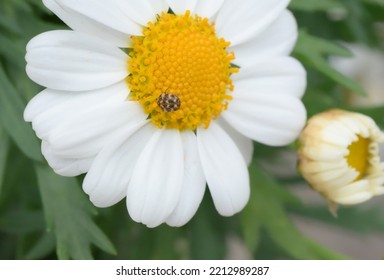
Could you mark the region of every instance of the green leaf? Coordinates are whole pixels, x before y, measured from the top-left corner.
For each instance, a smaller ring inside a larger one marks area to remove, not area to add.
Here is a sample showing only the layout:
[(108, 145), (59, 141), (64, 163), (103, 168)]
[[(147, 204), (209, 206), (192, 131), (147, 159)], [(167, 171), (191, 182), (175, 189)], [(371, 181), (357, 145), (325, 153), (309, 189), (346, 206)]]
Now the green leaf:
[(32, 247), (32, 248), (27, 251), (24, 257), (24, 259), (30, 260), (41, 259), (52, 253), (55, 249), (55, 239), (52, 233), (46, 233), (41, 236), (41, 237)]
[(344, 8), (344, 5), (338, 0), (320, 0), (322, 1), (316, 0), (292, 0), (289, 7), (293, 9), (308, 12), (323, 11), (327, 11), (331, 9), (340, 8)]
[(41, 10), (48, 13), (49, 12), (50, 12), (45, 6), (43, 3), (43, 1), (39, 0), (27, 0), (27, 2), (28, 2), (32, 5), (36, 6), (37, 7)]
[[(128, 234), (120, 234), (119, 238), (114, 238), (119, 245), (118, 248), (119, 258), (121, 256), (128, 259), (150, 259), (154, 255), (154, 251), (156, 247), (156, 234), (155, 230), (148, 228), (141, 224), (138, 224), (132, 221), (129, 223), (133, 225), (129, 228), (127, 228), (128, 221), (124, 221), (123, 229), (130, 233)], [(127, 216), (126, 209), (123, 215)], [(124, 248), (129, 248), (128, 250), (124, 250)]]
[[(261, 231), (263, 227), (263, 219), (264, 211), (260, 211), (260, 197), (256, 194), (252, 192), (249, 202), (245, 208), (241, 213), (241, 221), (244, 241), (248, 249), (253, 253), (257, 251), (258, 247), (261, 237)], [(296, 197), (289, 192), (282, 188), (274, 188), (274, 195), (286, 204), (301, 205), (301, 201)], [(254, 171), (250, 167), (250, 174), (254, 176)]]
[(344, 229), (348, 229), (361, 234), (367, 233), (378, 232), (384, 232), (384, 221), (382, 218), (382, 208), (375, 206), (367, 207), (362, 205), (360, 206), (356, 206), (349, 208), (340, 208), (338, 211), (338, 217), (334, 218), (329, 212), (328, 207), (295, 207), (290, 207), (290, 211), (299, 215), (312, 218), (320, 221), (340, 227)]
[(0, 196), (1, 194), (4, 179), (4, 175), (6, 164), (7, 157), (9, 148), (9, 140), (8, 136), (5, 132), (1, 126), (0, 127)]
[[(17, 22), (11, 17), (9, 17), (0, 10), (0, 28), (2, 28), (13, 33), (20, 35), (22, 34), (22, 31), (17, 24)], [(2, 45), (2, 41), (0, 41), (1, 43)]]
[(254, 254), (257, 250), (260, 242), (261, 236), (261, 228), (260, 220), (257, 214), (258, 209), (257, 208), (254, 196), (252, 196), (246, 208), (242, 211), (241, 215), (241, 219), (242, 231), (245, 244), (248, 249)]
[(7, 234), (0, 234), (0, 249), (1, 247), (0, 254), (0, 259), (3, 260), (7, 260), (15, 259), (15, 240), (16, 240), (14, 236)]
[(327, 92), (326, 89), (316, 88), (313, 87), (308, 89), (302, 100), (307, 110), (308, 117), (314, 116), (314, 115), (328, 110), (332, 108), (340, 108), (341, 102), (335, 97), (336, 95), (340, 96), (339, 92), (333, 92), (329, 94), (324, 94), (324, 92)]
[(180, 230), (177, 228), (172, 228), (166, 225), (162, 225), (161, 227), (154, 229), (156, 230), (155, 241), (151, 258), (158, 260), (168, 260), (179, 259), (180, 255), (177, 249), (177, 242), (180, 236), (179, 237)]
[(56, 175), (49, 167), (38, 164), (36, 164), (36, 170), (45, 213), (48, 229), (54, 233), (56, 237), (57, 247), (57, 254), (59, 259), (92, 259), (92, 255), (90, 245), (93, 244), (110, 254), (116, 254), (114, 247), (107, 237), (94, 222), (92, 218), (96, 211), (82, 191), (74, 178), (67, 178)]
[(44, 229), (44, 221), (43, 214), (41, 210), (31, 211), (24, 209), (20, 209), (18, 210), (13, 210), (9, 211), (3, 215), (0, 219), (0, 230), (9, 234), (25, 234), (38, 231)]
[(258, 199), (256, 195), (252, 193), (249, 201), (245, 209), (241, 212), (240, 217), (242, 232), (244, 241), (247, 248), (253, 253), (257, 251), (261, 237), (261, 233), (262, 225), (261, 223), (262, 219), (261, 215), (263, 215), (259, 211)]
[(216, 259), (223, 259), (226, 253), (225, 234), (216, 211), (211, 202), (210, 204), (206, 196), (198, 211), (188, 226), (191, 228), (190, 243), (191, 259), (203, 260)]
[(309, 249), (314, 252), (319, 256), (319, 258), (326, 260), (342, 260), (347, 258), (347, 257), (343, 255), (328, 249), (329, 248), (324, 247), (324, 246), (317, 243), (312, 240), (306, 238), (305, 241)]
[(9, 135), (25, 155), (36, 161), (42, 161), (43, 159), (40, 150), (40, 145), (30, 126), (23, 120), (23, 113), (25, 105), (21, 97), (16, 91), (6, 75), (0, 64), (0, 122)]
[(364, 2), (368, 4), (378, 5), (380, 6), (384, 6), (384, 0), (364, 0), (361, 2)]
[[(251, 188), (252, 192), (249, 204), (253, 204), (247, 207), (245, 215), (248, 224), (243, 223), (246, 229), (244, 235), (247, 239), (249, 234), (249, 228), (257, 228), (257, 235), (259, 232), (258, 227), (266, 230), (270, 238), (281, 248), (288, 254), (294, 258), (299, 259), (321, 259), (338, 258), (336, 253), (328, 254), (324, 254), (324, 251), (319, 251), (313, 242), (308, 242), (307, 238), (300, 233), (287, 215), (285, 208), (286, 203), (292, 204), (291, 195), (284, 189), (254, 161), (249, 168), (251, 180)], [(250, 219), (253, 215), (254, 219)], [(253, 224), (258, 224), (257, 227)]]
[(312, 36), (302, 30), (299, 34), (298, 42), (294, 51), (294, 55), (302, 61), (306, 65), (315, 69), (334, 81), (345, 87), (355, 93), (364, 96), (365, 92), (361, 86), (355, 81), (345, 76), (330, 66), (325, 57), (330, 55), (339, 56), (351, 56), (350, 52), (346, 49), (327, 40)]
[(24, 57), (25, 57), (25, 53), (24, 49), (21, 48), (21, 43), (15, 41), (1, 34), (0, 35), (0, 55), (4, 57), (10, 62), (16, 65), (19, 69), (20, 70), (24, 71), (25, 66), (25, 62)]

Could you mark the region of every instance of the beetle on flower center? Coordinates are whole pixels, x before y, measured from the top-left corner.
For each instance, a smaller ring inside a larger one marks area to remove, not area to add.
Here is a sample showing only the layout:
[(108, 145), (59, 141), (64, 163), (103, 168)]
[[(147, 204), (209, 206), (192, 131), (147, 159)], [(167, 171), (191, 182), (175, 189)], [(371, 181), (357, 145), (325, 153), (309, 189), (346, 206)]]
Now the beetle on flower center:
[(178, 95), (174, 94), (167, 93), (163, 93), (158, 97), (157, 102), (158, 106), (165, 112), (173, 112), (179, 110), (181, 106), (181, 103), (179, 98)]

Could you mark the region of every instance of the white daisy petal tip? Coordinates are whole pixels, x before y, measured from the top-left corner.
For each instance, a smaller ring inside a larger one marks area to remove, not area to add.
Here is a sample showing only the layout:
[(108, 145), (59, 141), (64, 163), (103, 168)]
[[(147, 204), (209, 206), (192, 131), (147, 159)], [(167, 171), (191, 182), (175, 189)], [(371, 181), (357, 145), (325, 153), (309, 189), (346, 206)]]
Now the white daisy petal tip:
[(108, 207), (114, 205), (125, 197), (135, 164), (148, 141), (156, 131), (149, 123), (144, 122), (137, 126), (125, 127), (123, 131), (114, 137), (110, 144), (101, 151), (96, 157), (92, 165), (83, 182), (83, 190), (89, 195), (92, 202), (98, 207)]
[(33, 118), (35, 115), (34, 111), (35, 111), (34, 101), (31, 101), (34, 99), (31, 99), (28, 103), (25, 109), (24, 108), (23, 117), (24, 121), (28, 122), (32, 122)]
[(130, 180), (127, 191), (127, 208), (129, 213), (133, 220), (144, 224), (150, 227), (155, 227), (163, 223), (176, 207), (180, 196), (184, 171), (182, 139), (178, 130), (157, 130), (148, 142), (137, 161)]
[(339, 110), (335, 109), (318, 114), (311, 118), (308, 122), (299, 139), (299, 170), (310, 186), (324, 196), (331, 204), (352, 205), (364, 202), (375, 196), (383, 194), (383, 180), (377, 180), (384, 177), (383, 163), (380, 160), (378, 145), (382, 142), (383, 133), (378, 128), (374, 121), (367, 116), (357, 113)]
[(241, 211), (249, 200), (250, 192), (250, 184), (247, 166), (244, 158), (234, 142), (222, 128), (217, 123), (213, 122), (208, 130), (198, 129), (197, 133), (198, 147), (203, 169), (208, 185), (211, 194), (216, 208), (219, 213), (224, 216), (231, 216)]
[(192, 131), (182, 132), (182, 137), (184, 156), (184, 173), (182, 187), (180, 197), (177, 205), (170, 216), (167, 218), (166, 223), (171, 226), (178, 227), (185, 225), (195, 214), (204, 196), (206, 186), (206, 182), (198, 153), (197, 140), (195, 135)]
[(55, 155), (55, 152), (47, 141), (42, 141), (41, 151), (43, 155), (47, 161), (49, 166), (58, 174), (65, 177), (70, 177), (77, 176), (84, 173), (88, 172), (89, 169), (93, 161), (93, 157), (87, 158), (65, 158)]
[(261, 92), (253, 92), (250, 85), (243, 86), (240, 82), (237, 89), (238, 96), (234, 98), (228, 110), (223, 113), (223, 117), (231, 126), (244, 135), (260, 143), (271, 146), (284, 146), (289, 144), (296, 140), (305, 125), (307, 112), (303, 104), (297, 97), (288, 95), (283, 93), (265, 94)]
[(37, 36), (30, 41), (27, 47), (26, 61), (27, 61), (26, 71), (30, 79), (43, 86), (57, 90), (76, 91), (93, 90), (112, 85), (125, 79), (128, 74), (126, 61), (128, 57), (123, 51), (108, 43), (103, 41), (96, 37), (71, 31), (66, 31), (51, 31), (43, 33)]

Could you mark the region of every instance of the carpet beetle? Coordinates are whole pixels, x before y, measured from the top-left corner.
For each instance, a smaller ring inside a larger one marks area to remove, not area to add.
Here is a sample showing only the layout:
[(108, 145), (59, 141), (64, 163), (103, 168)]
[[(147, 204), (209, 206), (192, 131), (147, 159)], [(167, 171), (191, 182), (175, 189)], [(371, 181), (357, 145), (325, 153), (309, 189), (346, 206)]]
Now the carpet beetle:
[(158, 106), (165, 112), (172, 112), (176, 111), (180, 108), (181, 104), (180, 100), (178, 96), (179, 95), (168, 93), (163, 93), (158, 97), (157, 102)]

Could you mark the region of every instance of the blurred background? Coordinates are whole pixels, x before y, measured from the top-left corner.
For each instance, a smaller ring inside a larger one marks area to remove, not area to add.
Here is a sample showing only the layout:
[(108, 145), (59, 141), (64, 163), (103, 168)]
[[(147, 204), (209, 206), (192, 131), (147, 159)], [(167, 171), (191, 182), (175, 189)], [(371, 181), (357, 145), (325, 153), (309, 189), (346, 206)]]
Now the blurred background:
[[(230, 218), (221, 217), (215, 210), (208, 191), (195, 217), (183, 228), (161, 226), (155, 229), (149, 229), (132, 221), (127, 214), (124, 201), (108, 209), (95, 209), (81, 189), (82, 178), (65, 178), (54, 174), (41, 155), (39, 142), (29, 125), (22, 120), (23, 111), (28, 101), (42, 89), (29, 80), (25, 73), (25, 46), (32, 37), (44, 31), (68, 28), (45, 7), (40, 0), (0, 0), (0, 259), (284, 259), (384, 259), (384, 197), (377, 197), (359, 206), (339, 208), (337, 219), (330, 214), (325, 201), (307, 185), (297, 172), (296, 144), (280, 148), (272, 148), (255, 143), (254, 159), (249, 169), (251, 177), (252, 192), (250, 202), (242, 212)], [(303, 63), (308, 73), (308, 87), (304, 100), (308, 113), (308, 117), (331, 108), (341, 108), (366, 114), (372, 117), (383, 130), (384, 122), (384, 0), (292, 0), (290, 7), (297, 19), (300, 32), (299, 39), (293, 54)]]

